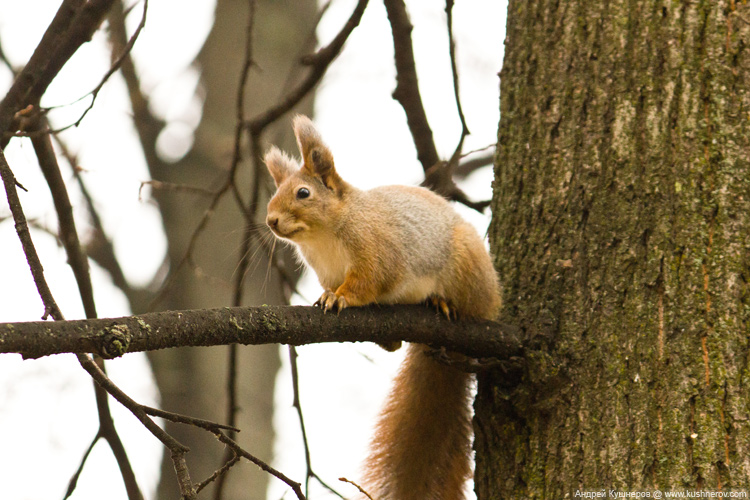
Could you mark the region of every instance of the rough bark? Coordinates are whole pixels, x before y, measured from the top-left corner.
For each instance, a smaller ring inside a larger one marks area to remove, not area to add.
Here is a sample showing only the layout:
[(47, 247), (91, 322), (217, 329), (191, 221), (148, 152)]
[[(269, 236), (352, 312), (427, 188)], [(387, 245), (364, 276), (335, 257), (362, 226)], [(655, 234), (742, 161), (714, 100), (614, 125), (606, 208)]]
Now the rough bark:
[(615, 489), (619, 491), (688, 490), (743, 490), (750, 485), (750, 429), (748, 392), (750, 295), (750, 173), (749, 150), (750, 11), (745, 3), (723, 0), (687, 2), (510, 0), (505, 55), (501, 79), (501, 106), (491, 240), (504, 290), (504, 322), (550, 330), (553, 339), (548, 348), (527, 353), (528, 368), (522, 384), (510, 389), (501, 377), (480, 376), (476, 412), (477, 490), (479, 498), (573, 498), (577, 491)]
[(300, 345), (325, 342), (372, 342), (383, 343), (405, 341), (438, 346), (476, 358), (495, 358), (499, 362), (512, 362), (511, 358), (521, 354), (522, 341), (516, 328), (489, 321), (470, 321), (452, 322), (428, 307), (414, 305), (410, 306), (376, 306), (351, 308), (338, 314), (322, 312), (319, 308), (303, 306), (278, 306), (244, 307), (159, 312), (127, 317), (49, 322), (0, 323), (0, 353), (21, 353), (26, 359), (62, 353), (94, 353), (106, 358), (118, 357), (128, 353), (189, 346), (215, 346), (236, 343), (246, 345), (277, 344)]

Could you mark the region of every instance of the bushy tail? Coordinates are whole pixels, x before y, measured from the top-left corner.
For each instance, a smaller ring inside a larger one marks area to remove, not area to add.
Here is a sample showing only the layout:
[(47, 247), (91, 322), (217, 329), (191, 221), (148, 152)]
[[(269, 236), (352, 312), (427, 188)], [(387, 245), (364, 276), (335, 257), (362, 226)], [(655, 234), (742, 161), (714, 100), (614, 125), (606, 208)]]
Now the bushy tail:
[(370, 455), (365, 463), (363, 487), (376, 500), (456, 500), (464, 498), (463, 489), (471, 471), (471, 442), (470, 375), (448, 366), (439, 363), (424, 353), (425, 345), (411, 344), (380, 417), (371, 445)]

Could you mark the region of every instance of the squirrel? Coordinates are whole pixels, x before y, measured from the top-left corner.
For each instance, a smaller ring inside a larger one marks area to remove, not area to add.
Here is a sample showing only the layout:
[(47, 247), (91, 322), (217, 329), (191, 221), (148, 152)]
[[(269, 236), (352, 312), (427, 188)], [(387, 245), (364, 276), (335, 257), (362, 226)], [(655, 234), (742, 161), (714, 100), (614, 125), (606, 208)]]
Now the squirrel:
[[(445, 199), (425, 188), (395, 185), (360, 190), (344, 181), (335, 170), (333, 156), (309, 118), (298, 114), (292, 122), (303, 165), (272, 145), (263, 158), (278, 190), (268, 204), (266, 223), (277, 237), (293, 244), (304, 262), (315, 271), (324, 291), (316, 304), (325, 312), (370, 304), (413, 304), (430, 302), (449, 317), (495, 319), (502, 304), (498, 279), (485, 246), (477, 231), (459, 216)], [(471, 375), (428, 356), (425, 345), (410, 344), (376, 427), (365, 464), (362, 488), (376, 500), (456, 500), (464, 498), (464, 486), (471, 473), (472, 449)]]

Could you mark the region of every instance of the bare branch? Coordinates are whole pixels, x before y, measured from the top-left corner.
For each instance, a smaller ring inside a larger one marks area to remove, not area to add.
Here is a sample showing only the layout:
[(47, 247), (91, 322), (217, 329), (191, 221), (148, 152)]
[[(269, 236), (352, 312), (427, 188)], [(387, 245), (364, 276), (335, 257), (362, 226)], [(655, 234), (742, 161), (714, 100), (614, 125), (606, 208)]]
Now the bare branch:
[(459, 88), (458, 72), (456, 58), (455, 41), (453, 35), (453, 10), (454, 0), (446, 0), (447, 29), (449, 41), (449, 51), (451, 66), (454, 94), (457, 110), (462, 127), (461, 135), (456, 148), (449, 162), (452, 171), (458, 164), (466, 136), (470, 134), (463, 111), (460, 97)]
[(98, 85), (88, 95), (93, 96), (89, 105), (76, 122), (70, 126), (78, 126), (93, 107), (100, 91), (109, 79), (122, 65), (126, 59), (130, 61), (130, 54), (135, 43), (142, 30), (145, 26), (148, 8), (148, 0), (143, 0), (143, 7), (142, 16), (138, 26), (126, 44), (115, 62), (111, 66)]
[(405, 111), (407, 121), (417, 152), (418, 158), (425, 172), (440, 160), (434, 141), (433, 135), (426, 116), (419, 89), (412, 43), (411, 34), (413, 27), (411, 23), (403, 0), (384, 0), (391, 27), (394, 46), (395, 63), (397, 72), (397, 85), (392, 97), (399, 102)]
[[(72, 220), (72, 209), (52, 149), (49, 136), (45, 134), (34, 140), (42, 141), (34, 145), (51, 189), (60, 220), (61, 236), (65, 242), (65, 247), (72, 265), (79, 281), (79, 288), (87, 313), (95, 315), (95, 311), (87, 265), (84, 273), (80, 266), (80, 259), (85, 259), (85, 255), (75, 255), (82, 252)], [(45, 306), (45, 317), (48, 313), (57, 321), (63, 321), (64, 317), (58, 307), (44, 278), (42, 265), (31, 239), (16, 189), (16, 182), (2, 152), (0, 150), (0, 176), (2, 176), (18, 235), (41, 297)], [(142, 497), (121, 441), (114, 428), (106, 394), (98, 387), (96, 392), (100, 423), (99, 435), (107, 440), (120, 468), (129, 498), (133, 500), (140, 500)], [(68, 487), (75, 488), (75, 475)], [(92, 359), (91, 363), (103, 374), (101, 370)]]
[(139, 138), (152, 179), (158, 179), (159, 175), (166, 167), (157, 154), (156, 141), (159, 134), (164, 127), (164, 122), (153, 115), (149, 107), (148, 99), (141, 90), (140, 83), (130, 52), (125, 50), (128, 43), (125, 21), (126, 14), (124, 9), (122, 0), (117, 0), (114, 4), (108, 19), (110, 29), (109, 36), (113, 54), (120, 53), (124, 55), (119, 68), (126, 84), (133, 114), (133, 123)]
[(149, 415), (165, 419), (173, 422), (191, 425), (211, 431), (216, 432), (223, 430), (228, 430), (236, 432), (241, 430), (232, 426), (197, 418), (179, 414), (156, 408), (146, 406), (142, 406), (143, 410)]
[(195, 488), (197, 494), (198, 493), (212, 482), (216, 480), (221, 478), (226, 477), (226, 473), (237, 463), (240, 461), (240, 457), (235, 452), (230, 449), (232, 448), (227, 448), (231, 456), (226, 462), (209, 477), (205, 480), (197, 484)]
[(397, 85), (392, 96), (400, 103), (405, 112), (409, 128), (417, 151), (417, 155), (425, 173), (425, 179), (421, 185), (434, 191), (447, 199), (461, 203), (480, 212), (489, 206), (489, 201), (474, 202), (458, 187), (453, 179), (453, 171), (457, 165), (465, 136), (469, 133), (463, 113), (458, 92), (458, 77), (455, 59), (455, 46), (452, 34), (452, 0), (447, 1), (446, 11), (448, 15), (448, 31), (450, 42), (450, 51), (455, 99), (462, 125), (462, 133), (457, 147), (450, 161), (441, 161), (434, 142), (432, 131), (428, 122), (420, 94), (411, 37), (412, 26), (403, 0), (384, 0), (391, 27), (394, 46), (395, 63), (397, 72)]
[(9, 139), (17, 128), (16, 113), (30, 105), (36, 106), (49, 85), (70, 58), (82, 44), (90, 40), (115, 0), (64, 0), (39, 44), (28, 62), (15, 80), (9, 91), (0, 103), (0, 149), (4, 149)]
[[(89, 270), (88, 260), (80, 243), (74, 219), (72, 206), (65, 183), (63, 179), (49, 133), (42, 134), (34, 134), (31, 140), (41, 169), (49, 188), (58, 218), (59, 230), (59, 236), (74, 274), (86, 315), (89, 319), (97, 316)], [(44, 126), (47, 120), (42, 120), (39, 125)]]
[[(61, 173), (49, 134), (37, 134), (32, 137), (33, 146), (52, 196), (59, 222), (59, 235), (75, 277), (85, 312), (89, 319), (97, 316), (87, 257), (80, 242), (67, 189)], [(121, 439), (114, 425), (109, 405), (107, 394), (101, 386), (94, 384), (99, 420), (99, 435), (107, 441), (118, 465), (130, 500), (142, 500), (143, 496), (138, 485), (131, 465)], [(94, 362), (104, 374), (105, 369), (103, 360), (97, 357)], [(47, 120), (41, 120), (38, 126), (43, 126)]]
[[(94, 386), (96, 403), (99, 420), (99, 428), (98, 435), (105, 439), (112, 452), (120, 471), (129, 500), (143, 500), (143, 496), (138, 485), (134, 472), (123, 443), (115, 427), (109, 404), (109, 400), (106, 390), (100, 385), (92, 380)], [(94, 356), (93, 363), (98, 366), (102, 373), (106, 374), (104, 360), (98, 356)]]
[(352, 485), (355, 487), (364, 495), (370, 500), (374, 500), (370, 494), (366, 491), (358, 484), (355, 482), (344, 477), (342, 477), (338, 480)]
[(75, 490), (79, 477), (83, 470), (85, 464), (91, 452), (98, 441), (101, 437), (101, 431), (96, 434), (96, 435), (85, 452), (82, 458), (78, 468), (71, 478), (70, 480), (63, 500), (67, 500), (72, 494)]
[[(77, 356), (80, 364), (99, 385), (125, 407), (158, 439), (169, 449), (174, 463), (182, 498), (192, 500), (196, 498), (196, 494), (189, 477), (185, 456), (189, 449), (180, 443), (158, 426), (148, 415), (143, 406), (133, 400), (111, 381), (92, 358), (88, 355), (79, 353)], [(63, 324), (57, 322), (51, 324)]]
[(445, 11), (447, 19), (448, 31), (449, 52), (451, 63), (451, 73), (453, 76), (453, 96), (456, 101), (456, 109), (458, 112), (458, 117), (461, 121), (461, 137), (458, 141), (458, 145), (450, 160), (451, 166), (455, 167), (458, 163), (458, 159), (461, 154), (466, 136), (470, 134), (469, 127), (466, 123), (463, 106), (461, 106), (461, 97), (458, 90), (458, 66), (456, 63), (456, 42), (453, 37), (453, 0), (446, 0), (445, 5)]
[(302, 436), (306, 466), (305, 494), (309, 496), (309, 482), (311, 478), (315, 479), (324, 487), (337, 496), (345, 500), (343, 496), (324, 481), (313, 470), (312, 465), (311, 456), (300, 398), (298, 364), (297, 362), (298, 354), (295, 346), (289, 344), (288, 349), (291, 372), (293, 391), (293, 406), (297, 412)]
[(34, 281), (44, 306), (43, 320), (49, 316), (57, 320), (65, 319), (57, 305), (44, 276), (43, 267), (34, 246), (16, 188), (18, 183), (6, 160), (2, 150), (0, 148), (0, 173), (6, 192), (7, 200), (15, 223), (15, 227), (25, 255)]
[(367, 0), (359, 0), (352, 14), (341, 30), (327, 46), (320, 49), (314, 54), (303, 58), (303, 63), (310, 66), (310, 70), (306, 78), (282, 100), (274, 106), (261, 113), (249, 121), (246, 126), (254, 134), (260, 131), (290, 110), (297, 104), (313, 89), (322, 78), (331, 62), (338, 56), (345, 42), (353, 30), (358, 26), (367, 4)]
[[(493, 151), (461, 162), (454, 171), (454, 177), (461, 178), (465, 178), (472, 174), (475, 171), (485, 166), (492, 165), (494, 161), (495, 151)], [(463, 158), (468, 155), (462, 155)]]
[(17, 71), (7, 57), (4, 51), (1, 42), (0, 45), (0, 62), (1, 62), (10, 70), (14, 77), (17, 76), (18, 71)]
[(249, 460), (266, 472), (279, 479), (291, 487), (299, 500), (305, 500), (305, 496), (302, 492), (300, 483), (294, 481), (282, 473), (243, 449), (233, 440), (222, 433), (220, 432), (215, 434), (220, 441), (230, 447), (236, 454)]
[(401, 340), (443, 347), (474, 357), (497, 357), (503, 360), (521, 353), (520, 333), (517, 328), (490, 321), (467, 321), (450, 322), (428, 308), (416, 306), (371, 306), (346, 309), (338, 315), (324, 314), (317, 308), (301, 306), (264, 306), (157, 312), (130, 317), (52, 322), (0, 323), (0, 353), (22, 353), (27, 359), (66, 352), (99, 354), (106, 358), (120, 356), (126, 353), (184, 346), (204, 346), (237, 344), (252, 345), (272, 343), (298, 345), (326, 342), (376, 342), (382, 344)]
[(46, 112), (56, 108), (72, 105), (79, 102), (90, 96), (91, 100), (86, 108), (77, 120), (67, 125), (53, 130), (48, 128), (45, 132), (54, 133), (59, 133), (73, 127), (78, 127), (94, 106), (100, 92), (109, 79), (123, 64), (126, 60), (130, 61), (129, 55), (140, 33), (145, 26), (146, 18), (148, 7), (148, 0), (143, 0), (143, 11), (141, 20), (134, 33), (124, 46), (122, 51), (117, 58), (112, 64), (110, 68), (104, 75), (97, 86), (89, 92), (71, 103), (67, 104), (54, 106), (43, 109)]

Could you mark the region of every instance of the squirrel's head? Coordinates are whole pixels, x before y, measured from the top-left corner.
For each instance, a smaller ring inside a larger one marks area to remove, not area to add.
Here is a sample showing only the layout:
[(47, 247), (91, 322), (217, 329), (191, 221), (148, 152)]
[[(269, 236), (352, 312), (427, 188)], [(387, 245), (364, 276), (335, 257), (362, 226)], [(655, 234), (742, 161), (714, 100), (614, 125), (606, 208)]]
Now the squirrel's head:
[(264, 160), (277, 188), (276, 192), (268, 205), (266, 223), (277, 236), (299, 243), (310, 237), (314, 237), (319, 229), (331, 229), (331, 217), (336, 205), (350, 188), (336, 172), (332, 154), (323, 141), (309, 118), (298, 114), (294, 119), (293, 126), (302, 159), (302, 167), (292, 158), (273, 145), (266, 154)]

